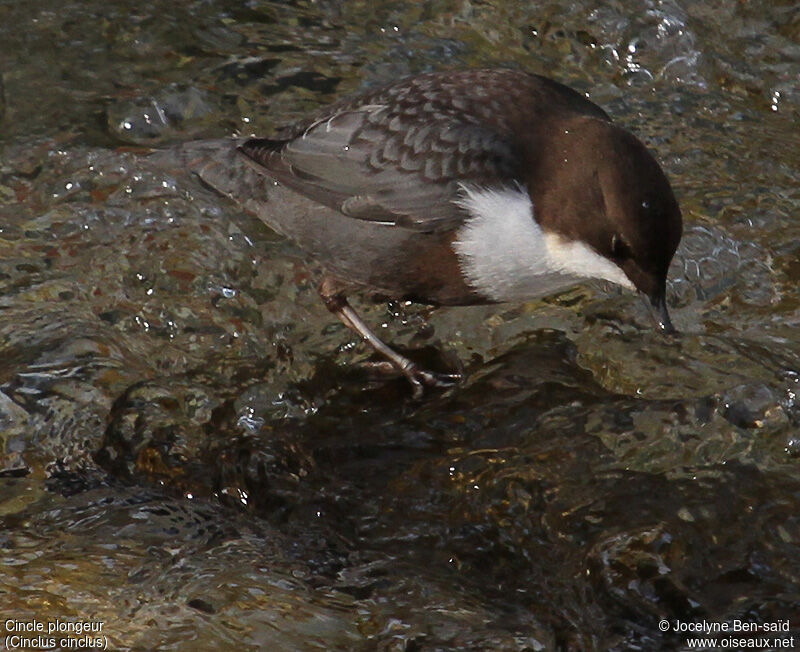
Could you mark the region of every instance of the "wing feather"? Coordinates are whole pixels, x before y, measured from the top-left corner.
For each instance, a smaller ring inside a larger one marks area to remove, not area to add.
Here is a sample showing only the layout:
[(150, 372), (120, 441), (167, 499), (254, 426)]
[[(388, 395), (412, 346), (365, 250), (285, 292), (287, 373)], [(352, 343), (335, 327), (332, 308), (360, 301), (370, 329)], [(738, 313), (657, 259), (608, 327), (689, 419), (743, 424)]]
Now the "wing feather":
[(438, 115), (438, 119), (421, 121), (415, 116), (382, 104), (369, 104), (336, 112), (313, 122), (296, 137), (285, 141), (251, 139), (240, 146), (241, 152), (260, 165), (265, 173), (299, 193), (356, 219), (395, 224), (399, 227), (425, 231), (450, 230), (465, 218), (464, 210), (454, 202), (460, 183), (487, 185), (514, 182), (519, 165), (516, 149), (507, 137), (479, 124), (459, 122), (454, 116)]

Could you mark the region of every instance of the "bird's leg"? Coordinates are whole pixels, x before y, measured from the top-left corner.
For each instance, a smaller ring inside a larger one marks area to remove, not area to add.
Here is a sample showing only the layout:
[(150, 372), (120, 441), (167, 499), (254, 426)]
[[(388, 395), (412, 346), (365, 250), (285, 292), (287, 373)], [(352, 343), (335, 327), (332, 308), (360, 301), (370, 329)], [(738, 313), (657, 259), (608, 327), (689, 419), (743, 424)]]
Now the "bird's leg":
[(460, 380), (461, 376), (457, 374), (439, 374), (422, 369), (409, 359), (394, 350), (382, 341), (349, 304), (343, 292), (337, 287), (335, 282), (326, 277), (322, 281), (318, 287), (318, 291), (327, 308), (341, 320), (349, 328), (359, 334), (360, 337), (378, 353), (387, 359), (393, 368), (406, 377), (412, 386), (414, 398), (418, 398), (422, 396), (425, 386), (445, 387), (451, 385)]

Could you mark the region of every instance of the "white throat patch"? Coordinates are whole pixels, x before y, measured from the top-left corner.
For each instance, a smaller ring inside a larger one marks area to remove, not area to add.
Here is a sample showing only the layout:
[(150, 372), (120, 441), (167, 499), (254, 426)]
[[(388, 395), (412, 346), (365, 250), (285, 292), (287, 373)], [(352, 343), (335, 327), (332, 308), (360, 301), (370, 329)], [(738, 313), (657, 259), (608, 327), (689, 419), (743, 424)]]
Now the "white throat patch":
[(471, 286), (490, 300), (501, 302), (527, 300), (553, 293), (579, 283), (588, 278), (607, 280), (630, 289), (636, 289), (619, 267), (580, 241), (566, 241), (556, 234), (544, 232), (533, 217), (533, 205), (527, 193), (521, 188), (503, 188), (485, 189), (461, 186), (462, 196), (455, 201), (469, 213), (470, 217), (459, 230), (453, 245), (459, 259), (462, 270)]

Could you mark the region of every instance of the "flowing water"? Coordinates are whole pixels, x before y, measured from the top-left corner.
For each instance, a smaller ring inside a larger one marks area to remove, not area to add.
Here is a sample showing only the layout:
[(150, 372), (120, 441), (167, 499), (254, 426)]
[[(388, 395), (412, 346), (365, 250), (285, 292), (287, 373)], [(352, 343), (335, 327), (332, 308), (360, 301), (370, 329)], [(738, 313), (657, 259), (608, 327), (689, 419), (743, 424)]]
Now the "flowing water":
[[(7, 637), (19, 623), (101, 623), (110, 648), (121, 650), (687, 650), (687, 634), (670, 631), (676, 623), (785, 623), (800, 646), (800, 51), (800, 10), (793, 0), (694, 3), (685, 0), (546, 3), (483, 1), (234, 1), (0, 0), (0, 610)], [(371, 354), (321, 305), (300, 253), (235, 203), (211, 191), (183, 162), (194, 141), (272, 131), (345, 94), (425, 70), (486, 65), (513, 66), (548, 74), (586, 93), (657, 152), (681, 202), (687, 226), (667, 291), (679, 338), (657, 335), (639, 298), (609, 287), (587, 286), (529, 304), (435, 310), (413, 305), (354, 303), (388, 340), (443, 370), (464, 366), (466, 382), (416, 403), (402, 381), (375, 381), (358, 366)]]

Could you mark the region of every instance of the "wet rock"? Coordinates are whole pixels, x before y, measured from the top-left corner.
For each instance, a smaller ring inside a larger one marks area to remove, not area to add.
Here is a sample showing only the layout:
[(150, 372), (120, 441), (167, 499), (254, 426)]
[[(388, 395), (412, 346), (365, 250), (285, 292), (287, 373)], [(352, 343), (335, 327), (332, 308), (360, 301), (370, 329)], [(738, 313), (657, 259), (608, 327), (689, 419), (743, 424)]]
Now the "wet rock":
[[(276, 512), (290, 503), (304, 477), (314, 470), (314, 460), (293, 435), (292, 423), (282, 418), (270, 418), (268, 412), (256, 412), (253, 402), (241, 397), (247, 388), (227, 385), (211, 375), (194, 375), (135, 384), (119, 397), (110, 411), (102, 447), (95, 456), (96, 462), (116, 475), (157, 483), (199, 497), (215, 496), (224, 502), (275, 516)], [(249, 368), (247, 373), (239, 370), (246, 384), (258, 382), (258, 377), (269, 373), (269, 368)], [(280, 401), (274, 396), (270, 406), (281, 414), (288, 397)], [(261, 382), (260, 392), (268, 391), (269, 384)]]

